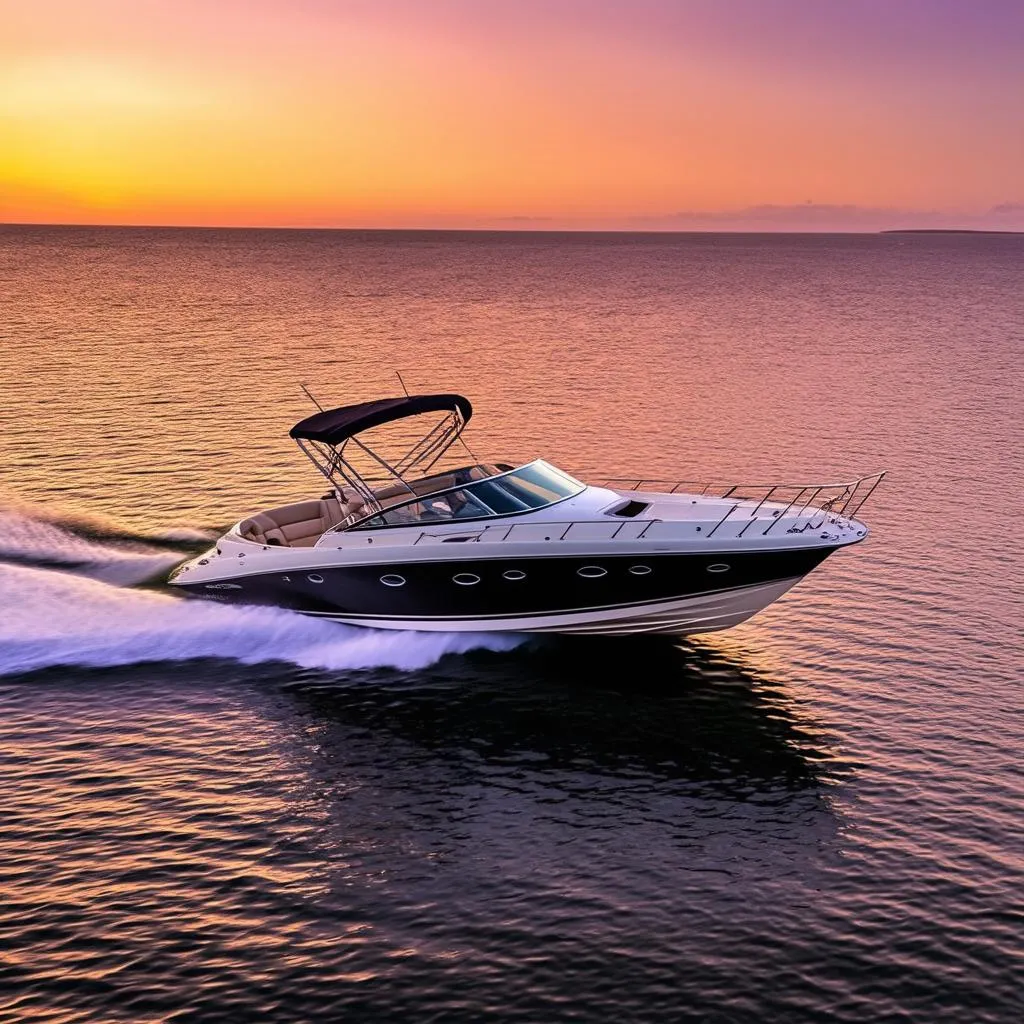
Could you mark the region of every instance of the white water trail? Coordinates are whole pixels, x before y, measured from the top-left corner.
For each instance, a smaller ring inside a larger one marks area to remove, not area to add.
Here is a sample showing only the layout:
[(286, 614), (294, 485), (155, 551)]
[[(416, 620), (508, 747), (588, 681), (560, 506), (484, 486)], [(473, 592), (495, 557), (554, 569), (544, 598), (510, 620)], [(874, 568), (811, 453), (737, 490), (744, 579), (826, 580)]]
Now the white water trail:
[(218, 535), (216, 531), (191, 525), (174, 525), (155, 530), (138, 529), (109, 516), (69, 509), (59, 504), (33, 504), (8, 493), (0, 493), (0, 524), (8, 514), (57, 527), (71, 534), (99, 540), (148, 542), (156, 545), (167, 544), (199, 544), (216, 540)]
[(278, 609), (229, 606), (110, 586), (94, 579), (30, 567), (0, 564), (0, 676), (65, 665), (96, 667), (211, 657), (232, 659), (246, 664), (285, 660), (301, 667), (336, 670), (387, 667), (409, 670), (427, 667), (445, 655), (475, 649), (508, 650), (522, 642), (522, 637), (505, 634), (446, 634), (367, 630), (316, 620)]
[(104, 540), (82, 535), (53, 521), (37, 517), (26, 512), (8, 507), (0, 509), (0, 560), (30, 565), (62, 568), (113, 584), (131, 586), (167, 572), (183, 558), (182, 554), (139, 542)]
[(520, 637), (498, 634), (445, 634), (368, 630), (331, 623), (272, 608), (235, 607), (128, 588), (165, 575), (184, 555), (161, 547), (160, 543), (202, 543), (213, 538), (203, 530), (173, 530), (140, 538), (109, 522), (31, 508), (5, 501), (0, 506), (0, 676), (63, 665), (98, 667), (210, 657), (233, 659), (245, 663), (285, 661), (307, 668), (342, 669), (389, 667), (418, 670), (446, 655), (483, 647), (504, 651), (522, 642)]

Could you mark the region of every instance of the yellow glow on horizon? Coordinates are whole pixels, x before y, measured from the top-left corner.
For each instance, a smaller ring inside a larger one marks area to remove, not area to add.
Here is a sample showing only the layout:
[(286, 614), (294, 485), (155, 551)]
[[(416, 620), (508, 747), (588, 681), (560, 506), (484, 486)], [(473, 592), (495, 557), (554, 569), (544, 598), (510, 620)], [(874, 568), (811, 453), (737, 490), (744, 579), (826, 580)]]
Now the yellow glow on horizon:
[[(15, 205), (19, 194), (33, 203), (86, 210), (116, 210), (122, 203), (167, 186), (161, 168), (170, 169), (176, 161), (168, 161), (183, 128), (212, 121), (225, 107), (222, 96), (175, 76), (128, 64), (83, 57), (47, 58), (23, 60), (0, 71), (0, 124), (3, 128), (4, 145), (0, 152), (0, 179), (14, 195), (5, 205)], [(174, 178), (175, 188), (187, 180), (187, 176)]]

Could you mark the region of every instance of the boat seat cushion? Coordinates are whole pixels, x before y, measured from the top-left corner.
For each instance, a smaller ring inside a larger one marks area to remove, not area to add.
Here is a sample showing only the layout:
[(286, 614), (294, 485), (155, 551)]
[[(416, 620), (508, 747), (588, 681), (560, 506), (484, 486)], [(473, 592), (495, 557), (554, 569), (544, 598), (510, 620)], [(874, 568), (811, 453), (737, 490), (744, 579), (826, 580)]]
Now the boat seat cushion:
[(313, 546), (324, 532), (341, 522), (345, 517), (362, 508), (363, 502), (356, 495), (345, 495), (345, 500), (341, 503), (333, 497), (296, 503), (257, 514), (245, 520), (241, 525), (241, 535), (260, 544), (274, 544), (304, 547)]
[(283, 544), (284, 540), (277, 530), (277, 523), (268, 513), (259, 513), (242, 522), (240, 531), (243, 537), (261, 543), (267, 543), (271, 538)]

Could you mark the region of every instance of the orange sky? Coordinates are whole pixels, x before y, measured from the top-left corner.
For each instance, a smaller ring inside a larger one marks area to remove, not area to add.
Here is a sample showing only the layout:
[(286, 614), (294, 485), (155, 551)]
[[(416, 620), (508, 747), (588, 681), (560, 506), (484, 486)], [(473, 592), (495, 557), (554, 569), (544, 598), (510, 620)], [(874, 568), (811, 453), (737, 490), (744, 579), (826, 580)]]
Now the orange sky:
[(799, 0), (508, 0), (0, 0), (0, 221), (172, 224), (489, 227), (872, 227), (954, 222), (967, 226), (1024, 227), (1024, 57), (1024, 4), (851, 0), (843, 5)]

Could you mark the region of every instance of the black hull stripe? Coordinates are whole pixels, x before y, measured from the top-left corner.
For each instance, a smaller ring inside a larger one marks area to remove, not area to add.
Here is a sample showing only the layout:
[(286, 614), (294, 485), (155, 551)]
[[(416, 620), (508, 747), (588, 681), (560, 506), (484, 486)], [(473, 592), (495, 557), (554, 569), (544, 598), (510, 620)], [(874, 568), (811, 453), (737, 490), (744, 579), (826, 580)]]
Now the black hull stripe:
[(760, 583), (684, 594), (677, 597), (659, 598), (646, 601), (549, 611), (500, 613), (483, 615), (402, 615), (312, 611), (297, 610), (302, 614), (325, 618), (332, 618), (401, 621), (466, 622), (511, 619), (523, 619), (586, 614), (595, 612), (640, 609), (657, 605), (706, 597), (717, 594), (730, 594), (793, 581), (798, 582), (804, 577), (792, 577)]

